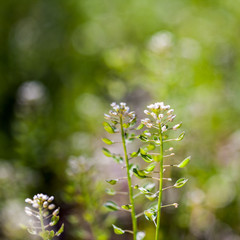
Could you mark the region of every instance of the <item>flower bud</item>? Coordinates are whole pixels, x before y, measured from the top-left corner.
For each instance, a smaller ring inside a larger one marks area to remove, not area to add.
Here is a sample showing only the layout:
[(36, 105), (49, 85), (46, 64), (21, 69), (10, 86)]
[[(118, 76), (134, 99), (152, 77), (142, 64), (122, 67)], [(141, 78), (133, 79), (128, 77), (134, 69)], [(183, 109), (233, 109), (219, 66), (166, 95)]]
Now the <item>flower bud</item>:
[(54, 204), (50, 204), (48, 207), (49, 210), (53, 210), (55, 207), (55, 205)]
[(48, 202), (46, 200), (43, 204), (43, 207), (46, 208), (48, 207)]
[(54, 200), (54, 196), (50, 196), (52, 197), (49, 197), (48, 201), (49, 203), (53, 201)]
[(34, 202), (29, 198), (27, 198), (26, 200), (25, 198), (25, 202), (31, 204)]

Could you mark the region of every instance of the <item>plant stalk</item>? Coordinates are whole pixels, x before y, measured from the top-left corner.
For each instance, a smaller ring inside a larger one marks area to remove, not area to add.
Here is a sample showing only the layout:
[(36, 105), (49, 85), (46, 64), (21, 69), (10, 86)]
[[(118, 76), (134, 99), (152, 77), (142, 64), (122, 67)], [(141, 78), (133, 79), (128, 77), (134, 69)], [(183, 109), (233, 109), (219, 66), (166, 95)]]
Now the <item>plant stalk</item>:
[(43, 216), (43, 212), (42, 207), (39, 207), (39, 214), (41, 226), (42, 234), (43, 232), (43, 238), (42, 236), (43, 240), (47, 240), (47, 238), (45, 236), (45, 230)]
[(157, 218), (157, 223), (156, 227), (155, 240), (160, 240), (160, 229), (161, 211), (162, 198), (163, 184), (163, 142), (161, 128), (161, 123), (159, 123), (159, 136), (160, 144), (159, 149), (160, 153), (159, 158), (160, 167), (159, 174), (159, 192), (158, 201)]
[(132, 221), (133, 233), (133, 240), (136, 240), (137, 230), (137, 220), (135, 211), (135, 207), (133, 193), (132, 182), (130, 174), (130, 169), (128, 156), (127, 151), (125, 138), (125, 134), (123, 126), (123, 120), (121, 115), (120, 119), (121, 133), (122, 141), (124, 152), (125, 160), (127, 171), (127, 177), (129, 190), (129, 194), (130, 204), (132, 205), (131, 214)]

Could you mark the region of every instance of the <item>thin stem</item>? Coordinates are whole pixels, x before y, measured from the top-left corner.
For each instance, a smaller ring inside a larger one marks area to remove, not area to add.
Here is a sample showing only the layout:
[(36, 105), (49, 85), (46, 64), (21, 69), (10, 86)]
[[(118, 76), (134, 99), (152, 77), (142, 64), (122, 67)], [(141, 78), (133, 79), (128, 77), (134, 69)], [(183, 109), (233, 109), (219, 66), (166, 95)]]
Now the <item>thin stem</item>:
[(163, 180), (163, 142), (161, 129), (161, 125), (159, 122), (159, 132), (158, 130), (160, 143), (159, 150), (160, 153), (159, 158), (160, 165), (159, 178), (160, 178), (159, 183), (159, 191), (158, 202), (157, 217), (156, 232), (155, 236), (155, 240), (160, 240), (160, 229), (161, 211), (162, 198)]
[(131, 216), (132, 218), (133, 236), (133, 240), (136, 240), (137, 230), (137, 221), (136, 217), (134, 201), (133, 194), (132, 183), (130, 173), (130, 169), (129, 162), (126, 145), (125, 136), (124, 138), (125, 134), (123, 127), (123, 121), (122, 116), (120, 116), (120, 120), (121, 134), (123, 146), (125, 158), (125, 160), (127, 171), (128, 184), (129, 190), (129, 195), (130, 203), (132, 206)]
[(43, 240), (47, 240), (46, 235), (44, 233), (45, 233), (45, 229), (43, 217), (43, 211), (41, 205), (39, 208), (39, 214), (41, 226), (42, 233), (43, 233), (43, 238), (42, 236)]

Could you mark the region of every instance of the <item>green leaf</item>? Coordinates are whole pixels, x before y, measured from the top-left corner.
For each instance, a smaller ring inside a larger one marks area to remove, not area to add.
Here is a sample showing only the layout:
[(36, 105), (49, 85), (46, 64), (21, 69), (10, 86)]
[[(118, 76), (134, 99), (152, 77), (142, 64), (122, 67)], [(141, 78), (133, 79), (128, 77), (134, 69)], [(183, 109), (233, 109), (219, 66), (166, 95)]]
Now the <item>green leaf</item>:
[(108, 157), (112, 157), (112, 154), (108, 149), (104, 148), (103, 147), (102, 151), (104, 155)]
[(136, 123), (136, 118), (135, 118), (131, 120), (130, 121), (130, 127), (133, 127)]
[(60, 228), (56, 233), (55, 235), (57, 236), (61, 236), (60, 235), (64, 230), (64, 224), (62, 224)]
[(59, 216), (57, 216), (53, 215), (51, 219), (50, 225), (53, 226), (57, 224), (59, 220)]
[(155, 183), (148, 183), (143, 186), (143, 187), (149, 191), (150, 191), (155, 187)]
[(156, 165), (156, 163), (152, 163), (146, 167), (145, 169), (146, 170), (144, 171), (151, 172), (155, 169)]
[(132, 205), (128, 204), (124, 205), (122, 205), (121, 208), (127, 210), (131, 210), (132, 209)]
[(143, 187), (138, 187), (138, 189), (141, 193), (145, 194), (149, 194), (151, 192), (149, 190)]
[(123, 128), (125, 128), (125, 129), (129, 127), (130, 125), (130, 123), (123, 123)]
[(180, 141), (184, 138), (185, 134), (185, 132), (182, 132), (176, 140), (179, 141)]
[(179, 178), (181, 179), (178, 179), (174, 185), (175, 188), (180, 188), (184, 186), (188, 180), (189, 179), (183, 178)]
[(148, 141), (148, 138), (142, 135), (139, 135), (138, 137), (141, 141), (146, 142)]
[(55, 235), (54, 231), (52, 229), (49, 233), (49, 238), (52, 239)]
[(145, 197), (151, 201), (153, 201), (157, 199), (158, 197), (158, 192), (155, 192), (157, 193), (145, 195)]
[(155, 145), (151, 143), (144, 148), (145, 149), (147, 150), (145, 151), (150, 151), (155, 149)]
[(145, 162), (150, 163), (154, 160), (153, 159), (151, 156), (152, 155), (146, 154), (145, 155), (141, 153), (140, 154), (142, 158)]
[(136, 129), (137, 130), (138, 130), (142, 129), (145, 125), (141, 123)]
[(116, 193), (116, 191), (112, 189), (106, 189), (105, 192), (109, 195), (115, 195)]
[(147, 220), (150, 220), (155, 221), (157, 215), (156, 210), (157, 209), (151, 208), (146, 210), (145, 209), (144, 214)]
[(143, 240), (144, 239), (146, 234), (143, 232), (137, 232), (136, 239), (139, 240)]
[(118, 227), (113, 224), (112, 225), (114, 229), (114, 233), (118, 235), (124, 234), (125, 232), (125, 231)]
[(140, 151), (140, 150), (139, 148), (137, 152), (133, 152), (130, 154), (130, 158), (131, 156), (133, 158), (138, 156)]
[(146, 152), (143, 148), (138, 149), (140, 150), (140, 154), (146, 155), (147, 154), (147, 150)]
[(123, 157), (115, 155), (112, 155), (112, 158), (118, 163), (122, 163), (123, 161)]
[(116, 211), (119, 210), (119, 207), (116, 203), (112, 201), (109, 201), (105, 203), (104, 206), (110, 210), (112, 211)]
[(106, 182), (112, 185), (114, 185), (120, 180), (116, 179), (109, 179), (111, 180), (106, 180)]
[(190, 163), (191, 157), (190, 155), (189, 157), (185, 158), (181, 163), (177, 165), (177, 167), (182, 168), (184, 168), (187, 164), (188, 166), (189, 161)]
[(102, 141), (107, 144), (110, 145), (112, 145), (114, 142), (109, 139), (105, 138), (102, 138)]
[(115, 128), (112, 126), (107, 122), (103, 122), (103, 124), (104, 128), (107, 132), (113, 134), (111, 133), (115, 133)]
[(136, 177), (143, 179), (141, 178), (146, 178), (146, 173), (145, 175), (144, 171), (136, 169), (138, 168), (133, 168), (133, 172), (135, 176), (138, 176)]

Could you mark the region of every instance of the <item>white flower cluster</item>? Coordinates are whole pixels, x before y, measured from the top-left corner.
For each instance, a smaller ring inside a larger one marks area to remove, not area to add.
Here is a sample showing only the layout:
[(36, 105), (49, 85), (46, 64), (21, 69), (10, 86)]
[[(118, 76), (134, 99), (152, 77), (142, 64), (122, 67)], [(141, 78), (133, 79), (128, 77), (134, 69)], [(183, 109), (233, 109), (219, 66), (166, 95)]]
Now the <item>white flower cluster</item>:
[[(29, 198), (25, 199), (25, 202), (32, 205), (33, 208), (38, 209), (50, 210), (54, 210), (56, 206), (52, 203), (54, 199), (54, 197), (52, 196), (50, 197), (47, 195), (41, 193), (36, 195), (31, 199)], [(28, 207), (25, 207), (25, 213), (29, 216), (36, 216), (36, 211), (35, 211)], [(53, 212), (53, 215), (57, 216), (59, 212), (59, 208)]]
[(105, 115), (105, 119), (109, 119), (108, 120), (112, 118), (113, 117), (118, 117), (116, 116), (122, 117), (120, 116), (129, 117), (130, 121), (130, 122), (136, 118), (136, 115), (134, 111), (131, 111), (130, 113), (130, 108), (125, 104), (127, 103), (121, 102), (119, 105), (114, 102), (111, 105), (111, 107), (114, 109), (109, 111), (109, 114), (103, 114)]
[[(174, 110), (170, 108), (170, 105), (164, 105), (164, 103), (162, 102), (158, 102), (147, 106), (148, 109), (144, 111), (145, 114), (150, 116), (155, 120), (152, 120), (149, 118), (142, 119), (141, 122), (143, 124), (148, 128), (152, 128), (153, 127), (158, 128), (158, 127), (160, 123), (161, 127), (162, 132), (166, 132), (168, 129), (166, 124), (167, 122), (171, 122), (175, 119), (176, 115), (173, 114)], [(176, 125), (171, 129), (175, 130), (181, 127), (181, 123)]]

